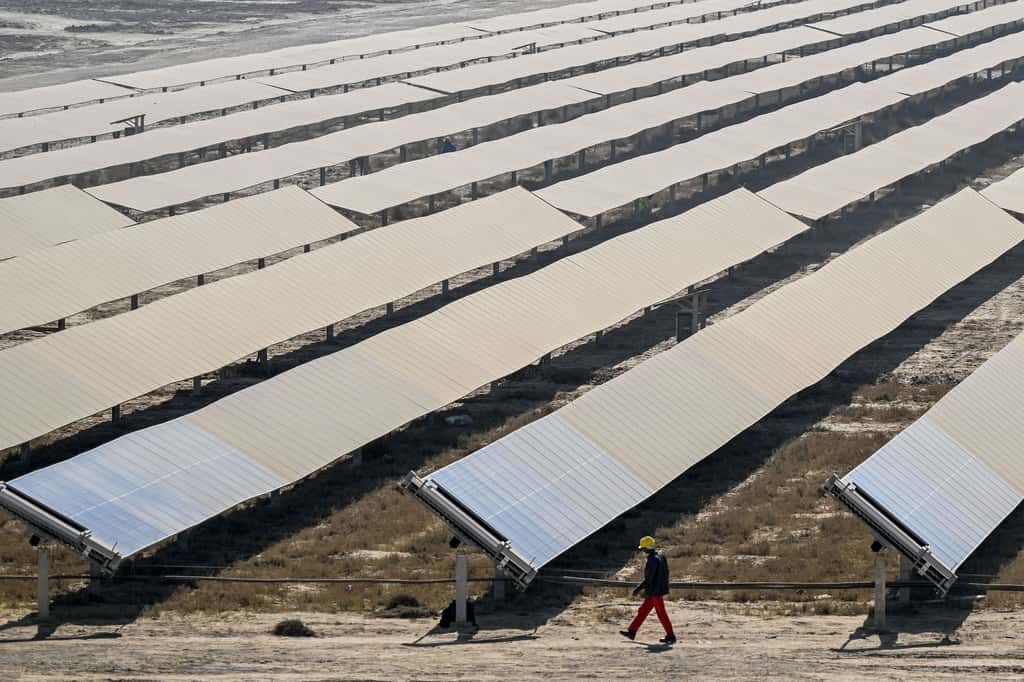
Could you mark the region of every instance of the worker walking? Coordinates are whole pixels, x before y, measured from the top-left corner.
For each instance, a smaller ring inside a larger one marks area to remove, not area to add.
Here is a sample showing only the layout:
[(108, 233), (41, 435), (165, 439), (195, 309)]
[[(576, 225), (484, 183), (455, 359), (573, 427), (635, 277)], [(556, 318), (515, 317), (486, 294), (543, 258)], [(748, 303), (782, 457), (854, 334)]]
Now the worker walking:
[(634, 597), (643, 591), (645, 598), (629, 628), (619, 633), (631, 640), (635, 639), (637, 632), (653, 608), (655, 610), (666, 634), (659, 642), (670, 645), (677, 641), (664, 604), (664, 597), (669, 591), (669, 569), (666, 557), (655, 549), (655, 539), (649, 535), (640, 539), (639, 548), (647, 554), (643, 580), (633, 591)]

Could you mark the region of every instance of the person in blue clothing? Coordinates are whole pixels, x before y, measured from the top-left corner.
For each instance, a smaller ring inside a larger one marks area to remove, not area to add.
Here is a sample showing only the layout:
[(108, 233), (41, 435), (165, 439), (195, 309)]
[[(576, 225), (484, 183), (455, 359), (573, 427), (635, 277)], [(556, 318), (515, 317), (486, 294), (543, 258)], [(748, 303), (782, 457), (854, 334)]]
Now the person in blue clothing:
[(640, 539), (639, 548), (647, 554), (643, 581), (633, 591), (634, 596), (644, 593), (644, 600), (628, 629), (620, 631), (620, 634), (631, 640), (635, 639), (637, 632), (653, 608), (655, 610), (666, 634), (659, 642), (670, 645), (676, 642), (673, 627), (664, 605), (664, 597), (669, 591), (669, 570), (667, 559), (655, 549), (655, 539), (649, 535)]
[(456, 147), (450, 138), (445, 138), (442, 145), (441, 149), (441, 153), (448, 153), (456, 151)]

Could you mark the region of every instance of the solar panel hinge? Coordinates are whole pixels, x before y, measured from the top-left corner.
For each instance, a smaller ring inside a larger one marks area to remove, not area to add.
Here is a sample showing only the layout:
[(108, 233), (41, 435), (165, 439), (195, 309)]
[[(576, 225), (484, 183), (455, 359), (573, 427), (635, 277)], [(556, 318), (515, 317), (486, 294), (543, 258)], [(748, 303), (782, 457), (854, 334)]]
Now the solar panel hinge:
[(92, 537), (91, 531), (80, 524), (41, 503), (6, 483), (0, 481), (0, 507), (25, 522), (39, 538), (67, 545), (97, 566), (100, 570), (109, 575), (115, 572), (123, 557), (110, 547)]
[(956, 581), (957, 577), (954, 571), (935, 556), (926, 542), (911, 531), (879, 503), (854, 483), (845, 481), (834, 473), (823, 486), (823, 490), (833, 496), (869, 526), (872, 533), (881, 544), (899, 552), (909, 560), (916, 572), (934, 584), (937, 591), (944, 596)]
[(509, 540), (501, 535), (446, 492), (435, 482), (421, 478), (414, 472), (410, 472), (398, 485), (399, 489), (403, 494), (411, 495), (443, 520), (455, 537), (464, 542), (475, 545), (492, 557), (508, 578), (512, 579), (519, 589), (524, 589), (536, 575), (536, 570), (529, 562), (513, 549)]

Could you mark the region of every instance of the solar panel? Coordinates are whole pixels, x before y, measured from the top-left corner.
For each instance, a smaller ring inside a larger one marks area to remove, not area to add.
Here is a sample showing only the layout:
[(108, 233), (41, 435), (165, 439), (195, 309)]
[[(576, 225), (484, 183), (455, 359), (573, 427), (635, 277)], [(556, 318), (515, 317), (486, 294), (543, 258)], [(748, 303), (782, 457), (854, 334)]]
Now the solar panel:
[(578, 3), (561, 7), (470, 21), (466, 23), (449, 23), (344, 39), (316, 44), (295, 46), (267, 52), (193, 62), (164, 68), (108, 77), (107, 80), (132, 87), (147, 89), (194, 83), (276, 69), (296, 68), (303, 65), (314, 65), (336, 60), (395, 52), (472, 39), (486, 39), (489, 34), (524, 30), (532, 27), (566, 23), (609, 13), (644, 10), (661, 3), (633, 2), (610, 2)]
[[(664, 94), (627, 103), (562, 124), (533, 130), (470, 148), (453, 155), (433, 157), (388, 168), (375, 174), (346, 180), (313, 191), (316, 195), (331, 205), (367, 214), (514, 171), (518, 171), (604, 143), (622, 138), (706, 111), (713, 111), (745, 102), (761, 81), (771, 90), (792, 86), (892, 55), (936, 45), (948, 40), (947, 36), (919, 27), (793, 61), (778, 64), (747, 74), (688, 86)], [(883, 79), (867, 84), (859, 84), (728, 127), (665, 151), (635, 158), (540, 190), (540, 195), (565, 210), (584, 215), (596, 215), (646, 195), (678, 182), (749, 160), (780, 146), (899, 102), (904, 96), (883, 86)], [(683, 53), (693, 55), (715, 46)]]
[(723, 19), (696, 24), (681, 24), (639, 33), (631, 33), (600, 41), (524, 56), (514, 60), (505, 60), (408, 79), (410, 83), (448, 93), (462, 92), (514, 82), (519, 79), (554, 73), (602, 61), (615, 60), (670, 49), (675, 49), (684, 44), (727, 36), (738, 37), (767, 30), (804, 18), (815, 17), (822, 13), (858, 8), (866, 4), (860, 0), (807, 0), (791, 5), (783, 5)]
[(145, 125), (151, 127), (159, 123), (190, 115), (232, 108), (283, 96), (278, 89), (249, 80), (218, 84), (206, 87), (117, 99), (106, 103), (22, 118), (0, 119), (0, 150), (12, 150), (39, 144), (110, 134), (123, 131), (127, 126), (123, 119), (143, 115)]
[(904, 1), (881, 7), (854, 15), (840, 17), (826, 21), (810, 24), (816, 28), (838, 35), (849, 35), (876, 30), (881, 27), (892, 25), (901, 25), (906, 21), (912, 21), (952, 12), (965, 5), (964, 0), (904, 0)]
[(911, 96), (925, 94), (937, 89), (959, 78), (963, 78), (989, 70), (995, 71), (1000, 65), (1006, 64), (1008, 68), (1015, 62), (1024, 58), (1024, 42), (1019, 35), (1009, 35), (976, 46), (959, 51), (928, 63), (904, 69), (882, 78), (881, 82), (896, 91)]
[[(839, 157), (761, 191), (758, 195), (789, 212), (814, 220), (824, 217), (945, 160), (957, 153), (981, 143), (1024, 120), (1024, 83), (1011, 83), (993, 93), (972, 101), (918, 126), (896, 133), (885, 139), (851, 154)], [(887, 87), (884, 78), (874, 82), (878, 87)], [(946, 72), (948, 77), (957, 78), (958, 74)]]
[[(71, 185), (65, 185), (35, 193), (0, 199), (0, 261), (18, 256), (66, 242), (134, 224), (134, 221)], [(4, 286), (5, 309), (12, 304), (8, 296), (8, 289)]]
[[(258, 152), (197, 164), (160, 174), (136, 178), (87, 189), (91, 194), (111, 203), (145, 211), (181, 204), (215, 193), (231, 192), (317, 168), (331, 166), (417, 142), (426, 141), (524, 116), (581, 103), (596, 98), (593, 94), (556, 83), (543, 83), (525, 89), (479, 98), (416, 114), (360, 126)], [(428, 91), (401, 85), (395, 85), (428, 96), (432, 95)], [(231, 134), (225, 124), (222, 134)], [(0, 178), (5, 167), (0, 163)], [(381, 88), (368, 88), (370, 93)]]
[(981, 192), (984, 196), (1001, 207), (1017, 214), (1024, 214), (1024, 171), (1018, 170), (1002, 180), (994, 183)]
[(560, 82), (603, 95), (621, 93), (662, 82), (721, 68), (731, 64), (796, 50), (825, 42), (831, 37), (804, 26), (796, 27), (688, 50), (672, 55), (636, 62), (618, 67), (567, 78)]
[(46, 249), (0, 264), (0, 290), (4, 291), (5, 304), (0, 310), (0, 334), (63, 318), (103, 303), (138, 294), (171, 282), (224, 268), (248, 260), (267, 256), (356, 230), (357, 226), (297, 187), (289, 187), (190, 213), (148, 222), (129, 230), (106, 231), (55, 249)]
[(1021, 22), (1024, 18), (1024, 4), (1018, 0), (995, 5), (980, 11), (957, 15), (949, 18), (927, 22), (925, 25), (933, 29), (953, 34), (959, 36), (963, 36), (990, 28), (994, 17), (1001, 17), (1001, 23), (1012, 24)]
[(563, 210), (583, 216), (595, 216), (656, 193), (672, 185), (758, 158), (762, 154), (891, 106), (902, 100), (903, 96), (863, 83), (857, 83), (819, 97), (793, 104), (735, 125), (724, 127), (691, 141), (676, 145), (663, 151), (636, 157), (538, 190), (538, 195)]
[[(857, 247), (809, 275), (769, 294), (743, 311), (704, 330), (589, 392), (554, 412), (421, 479), (412, 473), (404, 485), (447, 521), (457, 535), (490, 551), (521, 584), (560, 554), (663, 488), (800, 390), (815, 383), (858, 350), (895, 329), (910, 316), (1024, 239), (1023, 226), (968, 189)], [(962, 237), (965, 223), (973, 226), (971, 240)]]
[[(1024, 473), (1018, 449), (1024, 435), (1019, 410), (1024, 366), (1024, 336), (1019, 336), (940, 400), (929, 411), (864, 462), (842, 477), (832, 477), (825, 487), (871, 526), (876, 536), (905, 555), (920, 574), (933, 581), (943, 593), (955, 582), (960, 566), (1024, 499)], [(979, 220), (976, 215), (964, 219)]]
[(32, 111), (71, 106), (84, 103), (129, 96), (136, 91), (132, 89), (96, 80), (81, 80), (64, 84), (0, 93), (0, 116), (9, 116)]
[[(368, 60), (349, 60), (311, 70), (291, 72), (275, 76), (258, 78), (260, 82), (293, 92), (304, 92), (345, 85), (358, 84), (385, 78), (397, 77), (461, 66), (467, 62), (525, 52), (531, 44), (540, 49), (591, 40), (605, 39), (606, 35), (589, 29), (586, 24), (567, 24), (553, 27), (500, 35), (459, 44), (445, 45), (378, 57)], [(499, 61), (515, 61), (515, 59), (503, 59)]]
[(68, 177), (103, 169), (109, 169), (213, 147), (233, 140), (258, 139), (264, 135), (333, 121), (387, 109), (398, 108), (437, 98), (439, 94), (401, 84), (386, 84), (378, 87), (357, 89), (348, 93), (288, 102), (222, 117), (198, 121), (184, 125), (153, 130), (124, 139), (111, 140), (0, 161), (0, 186), (23, 187), (55, 178)]
[[(310, 163), (332, 165), (422, 139), (441, 136), (522, 114), (584, 101), (590, 97), (590, 91), (570, 79), (553, 83), (545, 83), (500, 94), (474, 99), (436, 110), (377, 124), (354, 131), (335, 133), (304, 142), (294, 143), (266, 152), (196, 165), (185, 169), (109, 184), (89, 191), (111, 203), (146, 211), (187, 202), (207, 195), (232, 191), (315, 168)], [(784, 31), (783, 41), (767, 42), (758, 37), (730, 42), (730, 51), (724, 52), (717, 46), (695, 49), (673, 58), (673, 74), (696, 73), (728, 64), (742, 58), (757, 58), (777, 51), (820, 42), (819, 33), (808, 28)], [(52, 165), (39, 161), (13, 164), (0, 163), (0, 183), (36, 181), (55, 173), (65, 175), (72, 171), (81, 172), (84, 166), (62, 163)], [(235, 134), (237, 127), (225, 121), (215, 127), (216, 135)], [(633, 75), (631, 87), (647, 83)], [(191, 136), (198, 137), (197, 124), (190, 124)], [(152, 149), (152, 142), (137, 143), (144, 149)], [(351, 92), (373, 92), (389, 86)], [(123, 162), (122, 148), (117, 147), (118, 160)], [(299, 108), (299, 102), (279, 106)], [(23, 169), (35, 164), (30, 176)], [(423, 89), (408, 87), (412, 91), (428, 93)], [(645, 64), (656, 64), (662, 60), (654, 60)]]
[[(113, 563), (246, 500), (311, 474), (346, 453), (523, 366), (566, 343), (613, 324), (639, 310), (804, 231), (806, 226), (742, 190), (695, 209), (566, 258), (529, 275), (509, 280), (453, 302), (434, 313), (267, 380), (178, 419), (127, 435), (83, 454), (12, 481), (0, 493), (0, 505), (25, 518), (36, 518), (30, 510), (51, 509), (90, 532), (89, 537)], [(51, 515), (43, 529), (80, 548), (82, 534), (65, 533)], [(301, 256), (263, 271), (269, 273), (307, 257)], [(108, 382), (97, 374), (93, 391)], [(0, 415), (22, 415), (3, 406)], [(25, 418), (38, 419), (38, 412), (25, 410)], [(77, 387), (66, 386), (61, 399)], [(65, 333), (89, 329), (90, 324)]]
[[(448, 211), (370, 231), (246, 275), (232, 277), (165, 298), (128, 313), (93, 322), (0, 352), (0, 371), (5, 388), (0, 419), (0, 443), (16, 444), (104, 409), (160, 387), (212, 371), (269, 346), (407, 296), (450, 277), (511, 257), (582, 229), (578, 224), (519, 188)], [(236, 263), (242, 255), (261, 254), (346, 231), (352, 224), (300, 190), (293, 187), (159, 222), (147, 223), (129, 232), (133, 239), (80, 244), (82, 248), (0, 274), (16, 305), (2, 312), (7, 325), (24, 324), (31, 314), (48, 319), (214, 267)], [(48, 394), (50, 385), (66, 384), (60, 399)], [(62, 267), (69, 269), (66, 279), (46, 276)], [(100, 276), (87, 276), (104, 262), (108, 272)]]

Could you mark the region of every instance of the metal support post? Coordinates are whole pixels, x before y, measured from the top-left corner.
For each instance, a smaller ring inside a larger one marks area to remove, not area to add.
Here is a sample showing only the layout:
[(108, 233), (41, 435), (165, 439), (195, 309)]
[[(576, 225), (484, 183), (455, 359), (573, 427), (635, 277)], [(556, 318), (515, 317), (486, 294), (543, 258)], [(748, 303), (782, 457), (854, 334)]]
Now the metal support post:
[(330, 324), (325, 327), (325, 339), (329, 342), (333, 340), (335, 331), (334, 330), (334, 324)]
[[(912, 580), (914, 576), (914, 571), (912, 563), (902, 552), (899, 556), (900, 561), (899, 576), (899, 580), (904, 581)], [(897, 599), (901, 604), (906, 605), (910, 603), (911, 599), (911, 588), (907, 587), (903, 587), (898, 590), (897, 595)]]
[(505, 580), (505, 575), (504, 571), (500, 565), (496, 563), (494, 576), (495, 580), (492, 591), (494, 600), (500, 602), (505, 600), (506, 594), (505, 589), (506, 585)]
[(442, 296), (446, 296), (449, 295), (450, 289), (450, 284), (448, 279), (442, 280)]
[(430, 195), (428, 198), (428, 212), (430, 213), (434, 212), (435, 208), (435, 195)]
[(24, 464), (28, 462), (30, 455), (31, 448), (29, 442), (25, 442), (20, 445), (19, 449), (20, 459), (20, 463)]
[(544, 172), (545, 176), (544, 179), (546, 183), (551, 180), (553, 173), (553, 161), (549, 159), (544, 162)]
[(585, 149), (578, 151), (578, 170), (584, 170), (586, 161), (586, 150)]
[(57, 329), (58, 331), (62, 331), (66, 329), (66, 318), (60, 318), (57, 322)]
[(203, 274), (198, 274), (196, 282), (197, 286), (203, 286), (205, 283), (205, 275)]
[(111, 422), (116, 423), (120, 421), (121, 417), (121, 405), (116, 405), (111, 408)]
[(492, 276), (494, 277), (498, 277), (500, 273), (500, 262), (496, 262), (492, 264)]
[(265, 266), (265, 258), (260, 257), (262, 258), (258, 258), (257, 263), (257, 268), (262, 270)]
[(130, 306), (131, 310), (136, 310), (139, 306), (139, 294), (133, 294), (130, 298)]
[(37, 574), (37, 579), (38, 617), (41, 619), (49, 618), (50, 614), (49, 583), (49, 550), (40, 546), (38, 557)]
[(386, 315), (390, 316), (394, 314), (394, 302), (390, 302), (386, 304)]
[(880, 551), (876, 557), (875, 570), (874, 621), (874, 625), (877, 630), (885, 630), (886, 626), (886, 596), (887, 562), (885, 556)]
[(853, 136), (854, 152), (861, 150), (863, 146), (863, 121), (859, 120), (854, 125), (853, 133), (854, 137)]
[(457, 551), (455, 559), (456, 599), (456, 617), (455, 621), (456, 625), (465, 625), (467, 621), (468, 577), (468, 557), (463, 553)]
[(258, 351), (257, 358), (257, 362), (265, 369), (269, 368), (269, 364), (268, 349), (265, 348)]
[(326, 183), (326, 167), (321, 167), (319, 170), (319, 182), (320, 186), (324, 186)]
[(94, 563), (90, 561), (89, 568), (89, 573), (90, 577), (87, 589), (89, 592), (94, 593), (99, 591), (101, 586), (102, 570)]

